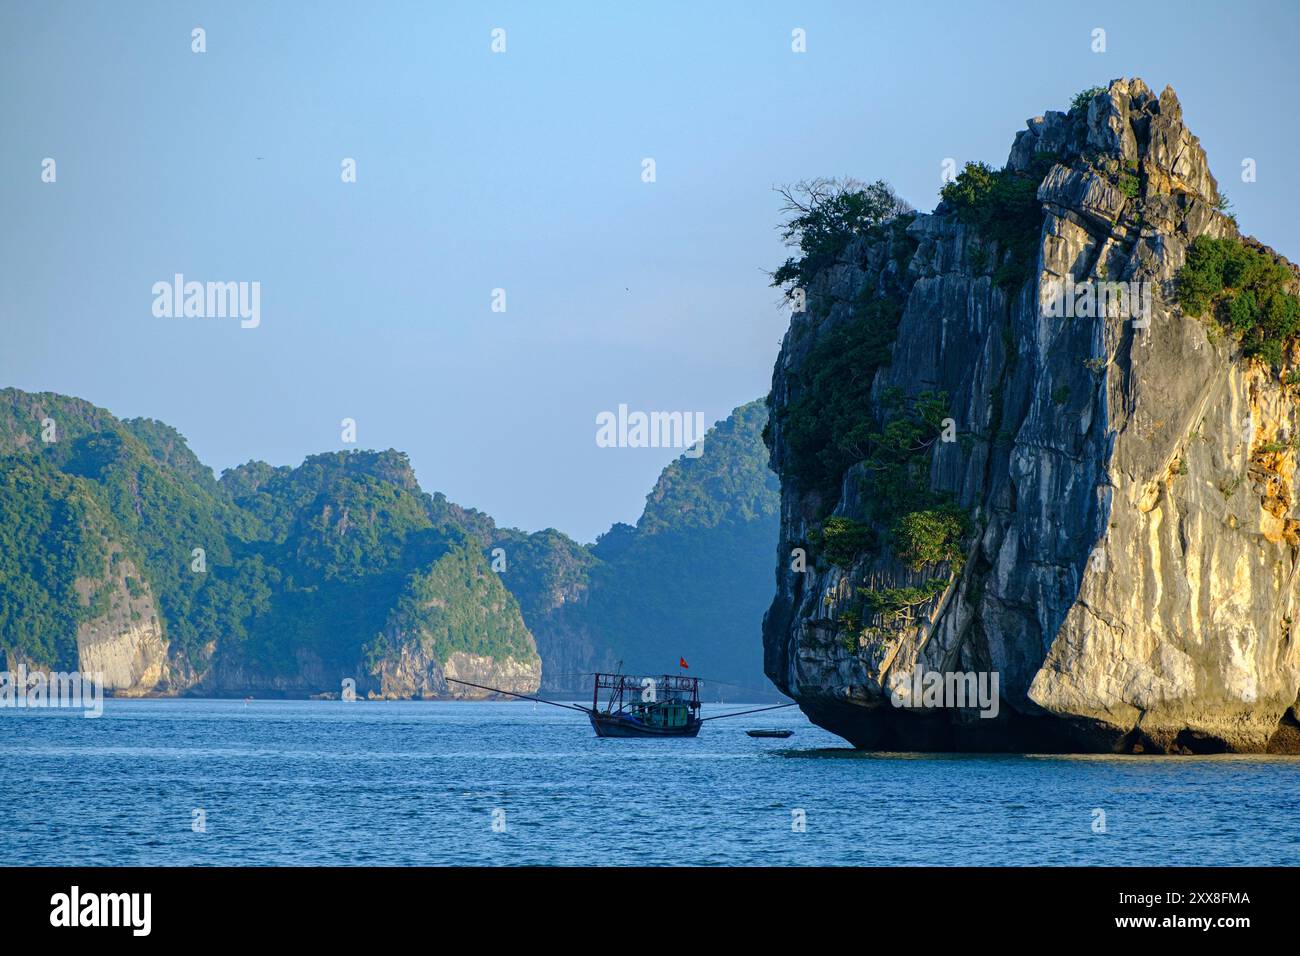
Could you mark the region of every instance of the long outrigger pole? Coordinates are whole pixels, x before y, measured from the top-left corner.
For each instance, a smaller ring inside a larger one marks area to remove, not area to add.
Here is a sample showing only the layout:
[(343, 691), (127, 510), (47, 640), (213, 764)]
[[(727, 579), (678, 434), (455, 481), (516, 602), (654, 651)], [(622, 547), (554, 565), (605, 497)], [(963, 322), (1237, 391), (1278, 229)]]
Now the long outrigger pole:
[(502, 693), (508, 697), (518, 697), (522, 700), (536, 701), (540, 704), (549, 704), (554, 708), (564, 708), (568, 710), (580, 710), (585, 714), (591, 714), (591, 708), (583, 708), (574, 704), (561, 704), (557, 701), (548, 700), (544, 697), (530, 697), (524, 693), (513, 693), (509, 691), (503, 691), (498, 687), (487, 687), (483, 684), (472, 684), (465, 680), (457, 680), (453, 678), (446, 678), (448, 684), (463, 684), (467, 687), (476, 687), (482, 691), (490, 691), (494, 693)]
[(709, 720), (721, 719), (739, 716), (771, 710), (784, 708), (797, 705), (796, 702), (784, 703), (786, 704), (768, 706), (766, 707), (729, 714), (717, 715), (710, 717), (701, 718), (701, 722)]
[[(519, 694), (488, 686), (446, 677), (447, 682), (476, 688), (520, 699), (529, 700), (567, 709), (571, 709), (590, 714), (594, 712), (591, 708), (551, 701), (543, 698)], [(792, 706), (796, 706), (795, 701), (751, 710), (702, 718), (700, 722), (739, 716)]]

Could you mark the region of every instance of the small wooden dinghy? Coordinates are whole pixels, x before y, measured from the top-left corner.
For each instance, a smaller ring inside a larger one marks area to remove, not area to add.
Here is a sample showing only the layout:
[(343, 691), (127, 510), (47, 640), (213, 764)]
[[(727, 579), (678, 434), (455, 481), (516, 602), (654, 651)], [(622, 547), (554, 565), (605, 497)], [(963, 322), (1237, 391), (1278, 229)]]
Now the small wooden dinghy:
[(745, 732), (751, 737), (760, 738), (788, 738), (792, 736), (794, 732), (793, 730), (785, 729), (765, 730), (767, 729), (752, 729)]

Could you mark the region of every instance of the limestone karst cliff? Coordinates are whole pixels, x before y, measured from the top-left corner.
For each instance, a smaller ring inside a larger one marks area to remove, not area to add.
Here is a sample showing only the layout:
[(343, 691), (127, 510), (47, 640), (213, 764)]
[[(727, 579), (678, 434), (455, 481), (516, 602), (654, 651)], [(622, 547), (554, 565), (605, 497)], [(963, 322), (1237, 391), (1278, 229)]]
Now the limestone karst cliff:
[[(932, 213), (900, 215), (862, 229), (817, 268), (778, 276), (806, 285), (807, 311), (794, 313), (773, 373), (769, 443), (783, 493), (776, 594), (764, 621), (765, 671), (813, 720), (864, 748), (1165, 752), (1297, 752), (1300, 646), (1292, 632), (1298, 597), (1295, 479), (1298, 392), (1294, 340), (1270, 354), (1244, 346), (1240, 328), (1185, 307), (1179, 276), (1197, 237), (1237, 240), (1238, 231), (1172, 89), (1156, 95), (1138, 79), (1082, 95), (1071, 109), (1034, 118), (1015, 138), (1005, 171), (969, 168)], [(968, 707), (928, 707), (908, 695), (916, 671), (996, 673), (1002, 698), (995, 718)], [(1133, 282), (1137, 306), (1062, 315), (1061, 289)], [(1239, 244), (1280, 270), (1294, 294), (1296, 270), (1251, 239)]]

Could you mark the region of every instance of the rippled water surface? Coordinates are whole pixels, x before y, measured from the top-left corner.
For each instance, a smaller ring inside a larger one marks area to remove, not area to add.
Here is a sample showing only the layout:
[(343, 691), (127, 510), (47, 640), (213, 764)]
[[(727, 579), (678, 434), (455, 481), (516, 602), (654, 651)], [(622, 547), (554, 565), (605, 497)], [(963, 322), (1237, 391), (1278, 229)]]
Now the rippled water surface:
[[(1300, 759), (1219, 757), (1180, 758), (883, 755), (855, 752), (792, 709), (708, 723), (697, 740), (598, 740), (582, 714), (526, 703), (359, 703), (290, 701), (110, 700), (99, 720), (57, 711), (0, 711), (0, 863), (8, 864), (866, 864), (1288, 864), (1300, 859)], [(749, 739), (745, 728), (786, 726), (797, 731), (789, 740)], [(204, 810), (206, 833), (192, 828), (195, 809)], [(706, 704), (706, 716), (745, 708)], [(1093, 832), (1098, 810), (1105, 812), (1105, 833)], [(791, 827), (802, 810), (806, 831)]]

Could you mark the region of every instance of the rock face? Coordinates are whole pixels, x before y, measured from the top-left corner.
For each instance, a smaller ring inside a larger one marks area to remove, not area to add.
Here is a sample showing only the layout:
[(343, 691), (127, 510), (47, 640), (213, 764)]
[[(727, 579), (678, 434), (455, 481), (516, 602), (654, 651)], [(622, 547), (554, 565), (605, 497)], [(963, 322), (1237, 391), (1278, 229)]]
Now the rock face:
[[(1053, 163), (1037, 190), (1043, 211), (1031, 279), (1003, 288), (992, 277), (1003, 253), (942, 205), (896, 233), (860, 236), (810, 285), (808, 313), (794, 316), (772, 377), (772, 464), (783, 479), (776, 596), (763, 624), (767, 674), (815, 721), (863, 748), (1167, 752), (1299, 752), (1300, 643), (1291, 634), (1300, 591), (1293, 435), (1297, 435), (1297, 390), (1274, 370), (1246, 361), (1210, 320), (1180, 313), (1173, 282), (1193, 238), (1235, 236), (1198, 140), (1187, 130), (1172, 89), (1155, 96), (1140, 80), (1114, 81), (1083, 108), (1036, 118), (1014, 140), (1007, 167), (1025, 171), (1049, 153)], [(821, 559), (800, 573), (790, 559), (826, 514), (860, 519), (873, 492), (871, 473), (860, 464), (849, 469), (833, 503), (787, 479), (790, 452), (781, 417), (798, 398), (816, 342), (853, 318), (851, 303), (888, 282), (903, 285), (906, 298), (890, 362), (877, 370), (863, 419), (879, 421), (887, 394), (945, 393), (959, 440), (936, 442), (928, 471), (931, 488), (949, 493), (974, 518), (966, 556), (941, 590), (898, 627), (868, 626), (854, 643), (847, 614), (859, 589), (916, 585), (918, 576), (894, 556), (873, 554), (842, 568)], [(996, 718), (970, 708), (893, 706), (916, 672), (996, 672), (1002, 697)], [(1150, 324), (1114, 312), (1096, 318), (1055, 316), (1050, 297), (1067, 280), (1149, 283)]]
[[(116, 696), (141, 696), (150, 694), (166, 686), (171, 676), (168, 658), (168, 645), (161, 626), (153, 594), (134, 562), (114, 551), (118, 558), (109, 560), (110, 571), (107, 610), (102, 616), (81, 622), (77, 629), (77, 669), (84, 674), (96, 675), (104, 690)], [(79, 589), (87, 593), (100, 582), (84, 581)]]
[(541, 681), (542, 664), (533, 638), (524, 623), (518, 604), (476, 546), (467, 544), (449, 550), (424, 573), (412, 576), (391, 614), (383, 638), (371, 649), (372, 659), (364, 685), (357, 688), (372, 698), (480, 698), (494, 695), (489, 692), (455, 683), (456, 679), (519, 694), (535, 694)]
[(423, 652), (418, 642), (404, 645), (395, 657), (383, 663), (377, 673), (378, 689), (367, 693), (371, 699), (457, 699), (480, 700), (499, 696), (486, 691), (448, 681), (447, 678), (495, 688), (517, 694), (532, 694), (537, 692), (541, 676), (540, 658), (525, 660), (511, 658), (496, 660), (486, 656), (455, 652), (443, 663)]
[(92, 679), (110, 696), (139, 697), (165, 692), (171, 685), (173, 677), (168, 655), (168, 644), (161, 627), (153, 595), (134, 563), (117, 551), (105, 579), (79, 578), (76, 583), (76, 591), (83, 606), (91, 606), (92, 596), (97, 596), (102, 607), (100, 613), (83, 618), (75, 629), (75, 659), (67, 661), (63, 668), (49, 666), (11, 648), (0, 647), (0, 670), (16, 670), (20, 665), (29, 674), (43, 673), (48, 677), (61, 670), (74, 670)]

